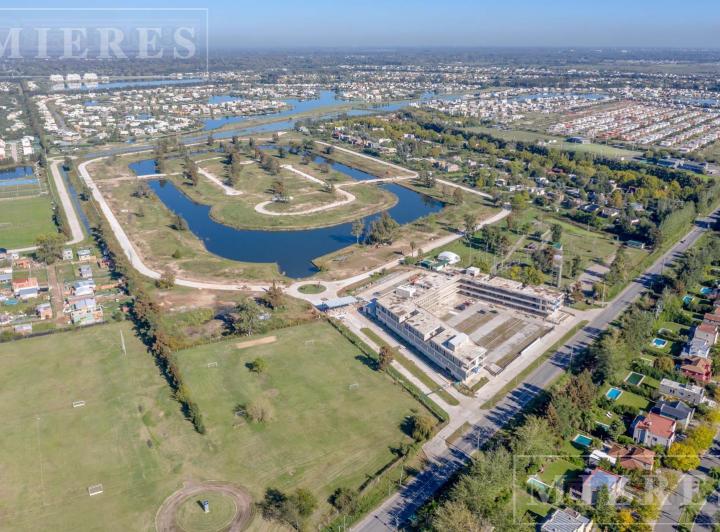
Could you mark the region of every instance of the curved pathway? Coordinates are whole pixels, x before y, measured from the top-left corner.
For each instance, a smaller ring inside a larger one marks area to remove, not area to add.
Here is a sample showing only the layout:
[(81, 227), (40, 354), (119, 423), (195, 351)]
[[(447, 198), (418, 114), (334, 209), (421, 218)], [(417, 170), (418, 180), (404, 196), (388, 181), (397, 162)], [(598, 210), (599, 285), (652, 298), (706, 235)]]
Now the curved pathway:
[(244, 193), (234, 188), (223, 183), (220, 179), (210, 172), (202, 168), (198, 167), (199, 173), (205, 177), (214, 184), (223, 190), (224, 194), (230, 196), (236, 196)]
[[(162, 274), (146, 265), (117, 219), (89, 172), (87, 166), (106, 157), (102, 156), (85, 161), (78, 166), (78, 172), (80, 177), (85, 183), (103, 213), (121, 248), (133, 267), (141, 274), (152, 279), (159, 279)], [(320, 295), (303, 294), (297, 289), (302, 285), (310, 283), (319, 283), (326, 287), (321, 297), (333, 298), (345, 287), (369, 278), (373, 273), (399, 265), (403, 258), (399, 258), (373, 269), (339, 281), (298, 281), (286, 287), (288, 294), (294, 297), (306, 300), (314, 304), (320, 303), (321, 299)], [(227, 291), (245, 291), (260, 292), (265, 291), (270, 287), (270, 283), (254, 283), (256, 284), (200, 281), (181, 278), (176, 278), (175, 285), (198, 289), (203, 289)], [(412, 172), (397, 165), (343, 148), (335, 147), (339, 149), (403, 171), (405, 175), (397, 177), (392, 179), (415, 177), (418, 173)], [(461, 237), (462, 233), (457, 232), (424, 244), (423, 249), (430, 250), (443, 246)], [(503, 208), (501, 211), (481, 222), (477, 227), (494, 223), (501, 220), (510, 214), (510, 210)], [(471, 192), (484, 196), (483, 192), (467, 189)]]
[(232, 483), (217, 481), (208, 481), (198, 483), (188, 482), (180, 489), (168, 497), (159, 508), (155, 518), (155, 527), (158, 532), (182, 532), (176, 521), (176, 516), (181, 506), (189, 498), (208, 492), (216, 492), (229, 497), (234, 501), (237, 512), (232, 521), (222, 529), (231, 532), (239, 532), (245, 530), (249, 525), (253, 517), (252, 499), (246, 490)]
[(357, 199), (353, 194), (341, 189), (339, 185), (336, 189), (336, 191), (345, 198), (328, 204), (299, 211), (287, 212), (281, 212), (271, 211), (265, 208), (274, 202), (272, 200), (261, 202), (254, 207), (255, 211), (261, 214), (273, 216), (292, 216), (305, 215), (332, 209), (341, 206), (346, 205), (355, 201)]
[[(259, 203), (254, 208), (256, 212), (266, 215), (275, 216), (289, 216), (306, 215), (331, 209), (351, 203), (356, 200), (355, 196), (341, 188), (344, 184), (339, 184), (336, 188), (337, 192), (345, 198), (329, 204), (302, 210), (301, 211), (285, 212), (270, 211), (266, 207), (274, 202), (271, 200)], [(281, 166), (281, 168), (291, 171), (310, 181), (323, 186), (328, 186), (327, 182), (295, 168), (289, 164), (286, 164)]]

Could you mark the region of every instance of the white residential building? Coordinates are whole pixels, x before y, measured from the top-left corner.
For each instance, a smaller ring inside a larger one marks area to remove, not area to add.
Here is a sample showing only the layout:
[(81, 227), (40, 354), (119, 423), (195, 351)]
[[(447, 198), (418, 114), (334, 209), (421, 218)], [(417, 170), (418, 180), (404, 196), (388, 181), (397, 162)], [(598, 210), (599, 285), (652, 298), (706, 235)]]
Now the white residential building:
[(703, 387), (692, 384), (684, 384), (665, 378), (661, 381), (659, 390), (661, 394), (682, 400), (694, 405), (700, 404), (704, 399), (705, 391)]

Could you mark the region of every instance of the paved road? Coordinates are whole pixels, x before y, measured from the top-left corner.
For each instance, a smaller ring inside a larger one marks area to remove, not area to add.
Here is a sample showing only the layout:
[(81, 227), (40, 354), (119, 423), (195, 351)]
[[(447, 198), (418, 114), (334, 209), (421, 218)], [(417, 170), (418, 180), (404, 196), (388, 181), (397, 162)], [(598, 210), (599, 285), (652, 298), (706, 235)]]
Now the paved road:
[[(353, 527), (355, 532), (380, 532), (395, 530), (407, 522), (420, 507), (460, 468), (467, 463), (470, 454), (480, 445), (506, 424), (567, 369), (574, 352), (590, 345), (607, 326), (648, 288), (654, 277), (660, 274), (664, 264), (669, 262), (688, 249), (706, 230), (695, 226), (689, 233), (628, 286), (566, 344), (532, 373), (491, 410), (478, 412), (478, 416), (464, 437), (431, 460), (426, 468), (406, 486), (386, 500), (382, 505)], [(430, 441), (427, 446), (437, 446), (438, 442)]]
[(54, 183), (63, 209), (67, 217), (71, 234), (71, 240), (67, 243), (70, 245), (81, 242), (84, 238), (82, 227), (71, 198), (68, 192), (62, 173), (59, 168), (63, 161), (59, 160), (51, 160), (50, 168)]

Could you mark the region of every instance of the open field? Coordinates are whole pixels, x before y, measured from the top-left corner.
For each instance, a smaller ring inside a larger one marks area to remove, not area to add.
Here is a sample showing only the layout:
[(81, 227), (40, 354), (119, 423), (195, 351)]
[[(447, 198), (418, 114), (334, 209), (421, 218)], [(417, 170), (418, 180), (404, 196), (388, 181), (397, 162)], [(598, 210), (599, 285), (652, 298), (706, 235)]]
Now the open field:
[[(388, 446), (395, 445), (405, 438), (399, 426), (407, 414), (421, 406), (383, 374), (369, 369), (358, 358), (359, 352), (327, 323), (314, 323), (277, 331), (277, 342), (238, 351), (236, 340), (206, 345), (177, 353), (178, 362), (193, 395), (205, 417), (208, 445), (212, 448), (213, 462), (221, 466), (224, 476), (245, 486), (257, 495), (268, 485), (283, 489), (299, 485), (310, 488), (323, 500), (339, 485), (358, 486), (366, 476), (375, 472), (392, 459)], [(272, 421), (265, 423), (248, 423), (234, 414), (236, 405), (264, 400), (272, 411)], [(245, 365), (258, 357), (266, 359), (267, 370), (259, 375), (250, 372)], [(217, 367), (207, 367), (217, 361)]]
[[(234, 339), (180, 352), (177, 356), (192, 394), (205, 416), (208, 435), (197, 435), (181, 413), (145, 348), (134, 336), (129, 323), (123, 322), (0, 345), (0, 370), (8, 378), (0, 393), (6, 428), (2, 440), (5, 459), (0, 466), (4, 482), (0, 492), (0, 517), (5, 528), (16, 530), (81, 530), (89, 523), (103, 523), (103, 530), (153, 530), (154, 515), (163, 500), (180, 487), (183, 480), (223, 479), (247, 488), (257, 500), (268, 486), (288, 490), (298, 486), (310, 488), (322, 502), (319, 514), (327, 510), (326, 497), (339, 485), (356, 487), (393, 458), (388, 448), (406, 439), (400, 427), (407, 414), (422, 407), (387, 377), (366, 367), (346, 340), (324, 322), (280, 330), (275, 343), (238, 350)], [(233, 413), (236, 404), (264, 397), (274, 408), (274, 420), (264, 424), (243, 424)], [(268, 370), (260, 376), (247, 371), (244, 364), (260, 355), (267, 360)], [(89, 497), (87, 487), (102, 483), (104, 493)], [(73, 401), (84, 401), (86, 405), (73, 408)], [(120, 333), (124, 336), (126, 355), (122, 351)], [(217, 361), (219, 366), (207, 368), (208, 361)]]
[[(134, 336), (129, 323), (120, 323), (8, 343), (0, 344), (0, 371), (8, 378), (0, 391), (0, 408), (6, 424), (2, 445), (5, 458), (0, 466), (3, 479), (0, 514), (4, 527), (15, 530), (81, 530), (91, 523), (102, 523), (105, 530), (149, 530), (157, 507), (168, 493), (174, 490), (182, 465), (177, 460), (172, 439), (193, 437), (190, 426), (184, 421), (144, 347)], [(93, 484), (103, 484), (104, 493), (90, 497), (86, 489)], [(123, 332), (127, 355), (123, 355), (120, 336)], [(73, 409), (73, 401), (85, 401), (85, 406)]]
[(485, 127), (472, 127), (467, 130), (471, 132), (485, 134), (507, 141), (524, 142), (533, 143), (539, 141), (545, 141), (554, 140), (555, 142), (547, 146), (548, 148), (567, 151), (573, 151), (583, 153), (589, 153), (600, 156), (616, 158), (631, 158), (641, 153), (633, 151), (595, 143), (584, 144), (570, 143), (563, 140), (563, 137), (558, 137), (543, 133), (531, 131), (513, 129), (509, 130)]
[(37, 237), (43, 234), (56, 234), (57, 229), (52, 219), (52, 210), (51, 199), (49, 195), (14, 199), (6, 199), (0, 200), (0, 246), (8, 249), (31, 246)]

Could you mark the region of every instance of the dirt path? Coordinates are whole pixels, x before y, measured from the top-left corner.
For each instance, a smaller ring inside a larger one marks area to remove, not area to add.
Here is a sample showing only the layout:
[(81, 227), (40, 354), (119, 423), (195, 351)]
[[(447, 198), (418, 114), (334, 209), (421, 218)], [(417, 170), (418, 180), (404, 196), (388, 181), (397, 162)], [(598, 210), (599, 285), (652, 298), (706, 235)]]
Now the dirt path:
[(233, 499), (238, 510), (236, 515), (229, 525), (223, 530), (230, 532), (240, 532), (248, 527), (253, 517), (253, 504), (250, 495), (242, 488), (232, 483), (217, 481), (207, 481), (203, 482), (186, 482), (183, 487), (168, 497), (163, 503), (156, 514), (155, 523), (157, 532), (182, 532), (181, 528), (177, 525), (176, 516), (181, 506), (187, 499), (209, 491), (220, 493)]
[(53, 314), (53, 320), (57, 323), (61, 323), (63, 320), (63, 291), (59, 280), (57, 276), (56, 267), (52, 266), (47, 268), (48, 280), (48, 286), (51, 296), (50, 300)]

